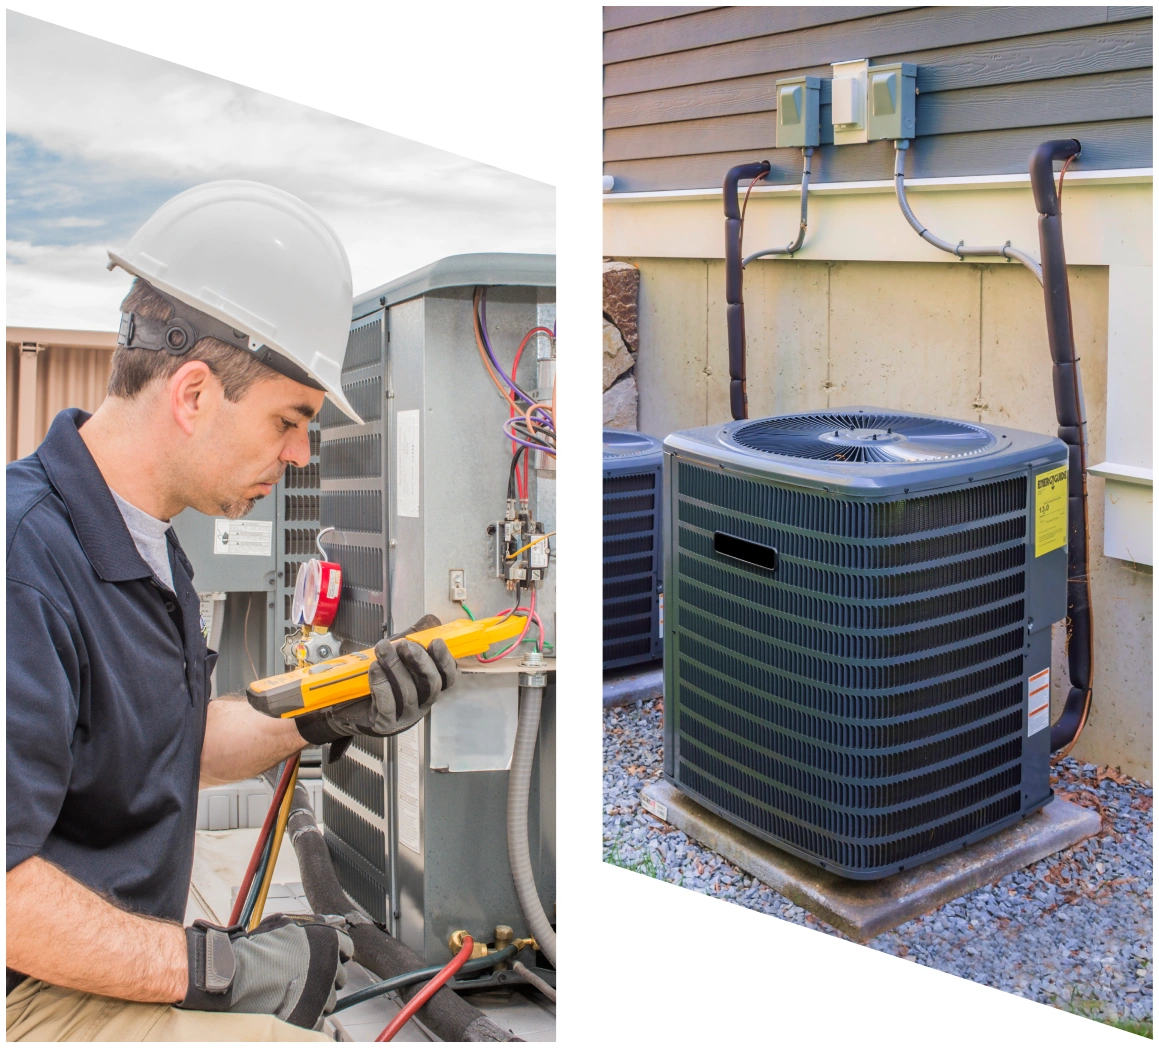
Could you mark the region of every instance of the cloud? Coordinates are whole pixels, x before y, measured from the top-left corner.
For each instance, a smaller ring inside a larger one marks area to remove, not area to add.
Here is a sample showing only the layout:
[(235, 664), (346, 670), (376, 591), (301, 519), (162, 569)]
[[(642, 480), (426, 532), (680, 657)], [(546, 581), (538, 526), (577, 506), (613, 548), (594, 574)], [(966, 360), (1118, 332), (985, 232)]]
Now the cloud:
[[(158, 205), (184, 188), (219, 178), (246, 178), (275, 185), (307, 200), (336, 228), (350, 256), (357, 294), (444, 256), (469, 251), (554, 251), (554, 190), (550, 186), (9, 11), (8, 16), (8, 323), (63, 327), (62, 316), (84, 317), (83, 327), (110, 327), (118, 302), (103, 273), (84, 269), (104, 255), (89, 249), (123, 243)], [(72, 294), (91, 306), (64, 302)]]

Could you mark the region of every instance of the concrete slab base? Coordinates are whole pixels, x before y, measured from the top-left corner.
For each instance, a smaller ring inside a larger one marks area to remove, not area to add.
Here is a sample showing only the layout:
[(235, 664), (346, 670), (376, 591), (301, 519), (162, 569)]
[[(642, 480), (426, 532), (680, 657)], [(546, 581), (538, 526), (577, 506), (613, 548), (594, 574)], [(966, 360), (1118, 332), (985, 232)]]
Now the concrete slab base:
[(610, 671), (604, 680), (603, 691), (603, 706), (607, 707), (633, 704), (638, 701), (650, 702), (663, 696), (663, 661), (656, 662)]
[(955, 854), (877, 881), (861, 882), (843, 879), (752, 836), (695, 803), (662, 779), (641, 790), (644, 808), (853, 939), (863, 942), (1019, 869), (1076, 844), (1099, 831), (1101, 821), (1097, 812), (1058, 798), (1019, 823)]

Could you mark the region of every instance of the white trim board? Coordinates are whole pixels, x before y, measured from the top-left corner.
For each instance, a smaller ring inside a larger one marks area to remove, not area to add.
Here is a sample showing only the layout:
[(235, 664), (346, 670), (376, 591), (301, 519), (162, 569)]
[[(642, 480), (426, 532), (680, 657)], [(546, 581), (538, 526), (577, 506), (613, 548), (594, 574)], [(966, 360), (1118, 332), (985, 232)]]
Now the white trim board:
[[(825, 261), (929, 262), (963, 264), (958, 259), (927, 244), (908, 225), (894, 196), (892, 181), (868, 183), (842, 183), (827, 189), (810, 188), (807, 239), (795, 259)], [(1064, 189), (1064, 235), (1069, 265), (1152, 265), (1152, 185), (1150, 172), (1133, 171), (1113, 180), (1106, 171), (1082, 180), (1068, 174)], [(907, 182), (915, 214), (933, 233), (952, 243), (964, 238), (975, 244), (1002, 244), (1007, 241), (1038, 259), (1037, 216), (1027, 176), (993, 176), (988, 179), (934, 180), (932, 185)], [(623, 258), (723, 259), (724, 245), (720, 190), (636, 197), (629, 207), (606, 195), (603, 215), (605, 256)], [(792, 241), (799, 223), (799, 186), (755, 190), (749, 201), (744, 239), (746, 253)], [(754, 265), (786, 264), (787, 258), (762, 259)], [(988, 257), (969, 261), (991, 262)]]
[[(951, 176), (932, 178), (906, 178), (906, 191), (936, 191), (940, 190), (1030, 188), (1029, 173), (1006, 174)], [(605, 192), (604, 204), (614, 205), (646, 202), (721, 199), (723, 190), (718, 187), (683, 189), (638, 192)], [(1153, 168), (1139, 169), (1118, 169), (1068, 172), (1064, 185), (1064, 197), (1066, 185), (1112, 185), (1153, 183)], [(810, 185), (809, 194), (831, 194), (894, 193), (893, 177), (887, 179), (843, 182), (815, 182)], [(795, 182), (773, 184), (761, 183), (752, 189), (751, 200), (766, 195), (789, 194), (800, 196), (800, 178)]]

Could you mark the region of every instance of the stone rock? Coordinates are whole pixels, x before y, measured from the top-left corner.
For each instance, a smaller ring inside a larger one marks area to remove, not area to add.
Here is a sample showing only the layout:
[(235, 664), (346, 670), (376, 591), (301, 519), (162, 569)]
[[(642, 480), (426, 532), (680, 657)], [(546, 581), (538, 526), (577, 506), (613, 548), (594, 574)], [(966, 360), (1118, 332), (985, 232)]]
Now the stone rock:
[(603, 312), (619, 329), (629, 349), (634, 353), (639, 350), (638, 327), (638, 298), (640, 275), (638, 268), (630, 263), (613, 261), (603, 263)]
[(634, 375), (630, 374), (612, 385), (603, 395), (603, 423), (606, 428), (637, 430), (638, 408), (638, 391)]
[(635, 359), (627, 348), (619, 330), (615, 325), (605, 320), (603, 326), (603, 390), (608, 390), (617, 379), (634, 365)]

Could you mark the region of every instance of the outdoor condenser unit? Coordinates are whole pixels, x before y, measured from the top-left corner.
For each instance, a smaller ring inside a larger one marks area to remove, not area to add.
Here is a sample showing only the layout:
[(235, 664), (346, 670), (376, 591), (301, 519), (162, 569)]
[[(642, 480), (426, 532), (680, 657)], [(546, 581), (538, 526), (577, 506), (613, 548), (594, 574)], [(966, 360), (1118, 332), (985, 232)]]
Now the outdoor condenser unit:
[[(519, 342), (532, 328), (555, 326), (554, 255), (476, 254), (446, 258), (357, 298), (343, 369), (343, 391), (364, 422), (357, 426), (328, 402), (322, 409), (320, 526), (336, 528), (322, 539), (328, 556), (343, 567), (342, 597), (332, 629), (346, 651), (364, 649), (431, 612), (445, 622), (466, 616), (451, 574), (457, 575), (475, 616), (491, 615), (513, 603), (504, 580), (491, 576), (495, 558), (487, 528), (504, 517), (513, 448), (503, 429), (509, 406), (496, 392), (475, 349), (472, 297), (476, 287), (487, 287), (486, 318), (496, 352), (509, 369)], [(323, 829), (340, 883), (356, 904), (429, 963), (444, 963), (451, 955), (447, 939), (459, 928), (490, 942), (496, 925), (511, 925), (517, 937), (529, 934), (514, 888), (508, 857), (506, 818), (508, 771), (518, 706), (518, 661), (514, 657), (486, 666), (464, 659), (458, 682), (416, 727), (389, 739), (357, 737), (344, 756), (324, 764)], [(550, 919), (555, 900), (554, 673), (549, 673), (531, 786), (529, 844), (540, 898)], [(517, 373), (520, 386), (550, 401), (555, 353), (545, 338), (530, 340)], [(554, 460), (532, 460), (529, 489), (530, 512), (554, 531)], [(536, 591), (547, 644), (554, 644), (554, 568)]]
[(661, 533), (662, 510), (661, 497), (663, 450), (661, 441), (642, 433), (613, 429), (603, 430), (603, 665), (605, 670), (654, 660), (662, 657)]
[(667, 598), (664, 776), (682, 791), (746, 831), (844, 877), (874, 879), (914, 866), (990, 835), (1049, 801), (1051, 624), (1066, 615), (1067, 448), (1060, 440), (1011, 429), (873, 408), (850, 408), (725, 424), (671, 435), (665, 440), (666, 539), (665, 590)]

